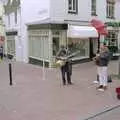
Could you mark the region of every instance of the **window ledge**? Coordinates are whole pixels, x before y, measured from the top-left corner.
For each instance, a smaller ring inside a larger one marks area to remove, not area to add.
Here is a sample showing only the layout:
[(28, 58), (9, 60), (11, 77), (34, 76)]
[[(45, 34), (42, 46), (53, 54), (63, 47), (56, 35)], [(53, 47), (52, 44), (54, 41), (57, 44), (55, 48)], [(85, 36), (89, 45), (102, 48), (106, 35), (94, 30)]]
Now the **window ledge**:
[(99, 16), (95, 13), (91, 13), (91, 16)]
[(108, 17), (105, 18), (111, 19), (115, 19), (115, 17), (106, 16)]
[(70, 11), (67, 12), (70, 14), (78, 14), (78, 12)]

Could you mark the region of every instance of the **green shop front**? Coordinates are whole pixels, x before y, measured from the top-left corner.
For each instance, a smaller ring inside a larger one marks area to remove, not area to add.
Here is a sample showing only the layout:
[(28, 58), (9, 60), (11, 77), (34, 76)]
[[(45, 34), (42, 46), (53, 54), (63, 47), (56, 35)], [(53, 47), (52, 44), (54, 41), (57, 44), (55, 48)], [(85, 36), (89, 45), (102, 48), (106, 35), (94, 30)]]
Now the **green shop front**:
[[(29, 59), (29, 63), (40, 65), (44, 65), (42, 64), (45, 63), (45, 66), (48, 67), (54, 67), (55, 61), (56, 61), (55, 59), (56, 53), (57, 53), (59, 49), (61, 44), (63, 44), (67, 47), (70, 47), (73, 53), (79, 50), (81, 52), (74, 57), (73, 56), (73, 61), (83, 60), (84, 59), (88, 59), (91, 57), (91, 53), (96, 52), (97, 48), (97, 39), (98, 35), (96, 29), (92, 27), (86, 26), (77, 26), (71, 25), (64, 23), (44, 23), (40, 24), (32, 24), (28, 25), (28, 35)], [(92, 47), (90, 46), (92, 45)], [(92, 41), (92, 44), (91, 43)]]
[(105, 38), (105, 41), (104, 41), (107, 45), (110, 51), (113, 55), (113, 58), (117, 58), (118, 57), (118, 53), (120, 48), (120, 22), (108, 22), (104, 23), (106, 24), (108, 30), (108, 34)]

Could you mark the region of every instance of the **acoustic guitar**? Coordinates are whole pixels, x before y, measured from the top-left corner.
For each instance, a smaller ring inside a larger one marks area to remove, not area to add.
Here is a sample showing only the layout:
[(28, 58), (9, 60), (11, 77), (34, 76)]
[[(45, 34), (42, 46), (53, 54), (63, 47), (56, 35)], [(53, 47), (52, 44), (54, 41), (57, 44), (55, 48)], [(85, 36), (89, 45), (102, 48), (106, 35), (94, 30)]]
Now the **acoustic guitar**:
[(56, 61), (56, 65), (58, 65), (60, 67), (64, 66), (68, 60), (69, 61), (72, 57), (74, 57), (80, 53), (80, 51), (77, 51), (67, 56), (63, 57), (59, 57), (59, 60)]

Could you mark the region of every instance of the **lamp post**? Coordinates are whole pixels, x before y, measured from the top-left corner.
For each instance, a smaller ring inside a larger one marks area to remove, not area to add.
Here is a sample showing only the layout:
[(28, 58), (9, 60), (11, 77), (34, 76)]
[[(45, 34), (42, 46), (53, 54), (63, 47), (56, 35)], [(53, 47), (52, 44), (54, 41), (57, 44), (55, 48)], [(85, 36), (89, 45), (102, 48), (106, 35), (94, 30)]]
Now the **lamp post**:
[(44, 53), (45, 55), (44, 50), (45, 45), (44, 47), (45, 43), (44, 45), (45, 39), (44, 37), (43, 42), (43, 54), (42, 52), (43, 56), (42, 54), (43, 60), (43, 80), (45, 80), (45, 56)]

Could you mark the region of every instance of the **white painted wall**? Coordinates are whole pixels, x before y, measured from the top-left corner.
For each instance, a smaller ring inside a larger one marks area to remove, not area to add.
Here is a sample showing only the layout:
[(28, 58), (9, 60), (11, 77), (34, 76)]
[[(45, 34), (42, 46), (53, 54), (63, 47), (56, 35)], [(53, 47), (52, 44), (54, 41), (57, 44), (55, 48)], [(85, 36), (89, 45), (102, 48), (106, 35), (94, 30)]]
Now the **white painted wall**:
[(66, 8), (65, 10), (66, 2), (68, 0), (50, 0), (50, 17), (53, 22), (54, 20), (57, 21), (63, 21), (63, 20), (65, 16)]
[(115, 15), (117, 20), (119, 20), (120, 22), (120, 0), (116, 0), (116, 9), (115, 14), (117, 15)]
[(50, 0), (21, 0), (21, 13), (22, 19), (25, 24), (28, 23), (35, 21), (38, 21), (42, 19), (50, 17), (49, 16), (49, 12), (50, 8), (49, 10)]
[(68, 0), (51, 0), (50, 9), (51, 9), (51, 13), (50, 16), (51, 14), (51, 19), (54, 20), (58, 21), (62, 20), (60, 21), (67, 20), (80, 20), (78, 21), (86, 20), (84, 21), (89, 20), (90, 16), (90, 8), (91, 10), (90, 5), (90, 0), (83, 0), (85, 1), (81, 0), (78, 0), (78, 13), (77, 15), (73, 14), (68, 14)]
[(78, 0), (78, 14), (77, 15), (71, 14), (69, 13), (68, 15), (68, 1), (66, 1), (66, 9), (65, 7), (66, 11), (65, 20), (69, 20), (82, 21), (89, 21), (90, 20), (91, 12), (91, 4), (90, 0)]
[(19, 49), (21, 49), (22, 61), (27, 62), (28, 62), (28, 39), (27, 26), (25, 25), (32, 23), (33, 21), (33, 23), (37, 21), (41, 21), (39, 20), (47, 18), (49, 17), (49, 0), (42, 0), (44, 1), (38, 0), (21, 0), (21, 39), (20, 37), (21, 41), (20, 40), (21, 44), (22, 45), (18, 45), (20, 46)]
[[(5, 33), (4, 28), (3, 23), (4, 25), (3, 21), (4, 20), (1, 20), (0, 21), (0, 35), (4, 35), (4, 31)], [(0, 1), (0, 17), (3, 19), (4, 11), (3, 5)]]
[(97, 0), (96, 3), (97, 3), (96, 10), (96, 14), (98, 15), (95, 17), (101, 20), (104, 21), (106, 20), (106, 0)]
[[(97, 13), (97, 16), (91, 16), (91, 0), (78, 0), (78, 14), (68, 14), (68, 0), (51, 0), (50, 7), (50, 16), (52, 20), (61, 21), (66, 20), (81, 21), (89, 21), (93, 18), (97, 18), (103, 21), (111, 21), (111, 19), (107, 19), (106, 16), (106, 0), (99, 0), (95, 1), (97, 2), (97, 9), (96, 7), (97, 11), (96, 9)], [(120, 19), (120, 13), (119, 15), (120, 7), (120, 2), (117, 2), (120, 0), (116, 0), (115, 16), (116, 20)]]

